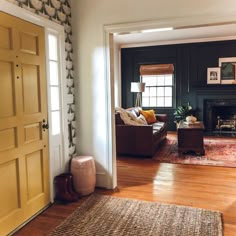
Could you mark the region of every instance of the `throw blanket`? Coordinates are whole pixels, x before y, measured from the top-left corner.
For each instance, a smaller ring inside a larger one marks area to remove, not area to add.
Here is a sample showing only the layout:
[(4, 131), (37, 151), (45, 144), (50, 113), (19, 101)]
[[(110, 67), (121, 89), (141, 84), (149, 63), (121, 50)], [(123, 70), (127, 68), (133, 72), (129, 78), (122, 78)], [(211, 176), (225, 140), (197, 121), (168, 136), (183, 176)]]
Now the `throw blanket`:
[(122, 120), (123, 120), (126, 125), (134, 125), (138, 126), (139, 125), (147, 125), (147, 123), (143, 115), (138, 116), (138, 117), (133, 114), (133, 113), (126, 110), (122, 108), (118, 107), (114, 110), (116, 110), (116, 112), (120, 113), (120, 116)]

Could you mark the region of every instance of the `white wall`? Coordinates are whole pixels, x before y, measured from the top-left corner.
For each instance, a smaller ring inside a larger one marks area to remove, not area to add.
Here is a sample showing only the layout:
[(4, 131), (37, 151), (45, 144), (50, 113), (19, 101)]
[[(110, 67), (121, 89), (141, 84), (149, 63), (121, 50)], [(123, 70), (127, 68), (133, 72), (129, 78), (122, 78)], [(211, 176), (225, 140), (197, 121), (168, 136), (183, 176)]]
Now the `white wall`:
[(109, 131), (110, 127), (107, 126), (107, 111), (106, 106), (109, 99), (106, 95), (107, 91), (104, 43), (105, 38), (103, 29), (104, 25), (109, 25), (121, 23), (141, 22), (150, 21), (158, 21), (164, 25), (167, 20), (173, 22), (173, 19), (184, 19), (187, 25), (191, 24), (196, 25), (200, 23), (208, 23), (207, 16), (211, 16), (217, 20), (221, 16), (235, 15), (236, 4), (235, 0), (216, 1), (214, 0), (177, 0), (147, 0), (143, 1), (139, 0), (100, 0), (96, 1), (92, 0), (77, 0), (72, 2), (72, 20), (75, 61), (76, 99), (77, 137), (77, 149), (79, 154), (88, 154), (93, 155), (96, 160), (98, 186), (111, 187), (111, 175), (113, 174), (109, 169), (112, 159), (110, 149)]

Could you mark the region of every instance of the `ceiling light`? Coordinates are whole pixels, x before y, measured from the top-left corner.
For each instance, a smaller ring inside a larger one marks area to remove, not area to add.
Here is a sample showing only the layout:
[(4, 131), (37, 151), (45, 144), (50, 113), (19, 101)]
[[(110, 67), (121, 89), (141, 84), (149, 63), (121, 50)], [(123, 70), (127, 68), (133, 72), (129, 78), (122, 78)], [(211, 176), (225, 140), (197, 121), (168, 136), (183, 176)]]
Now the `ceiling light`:
[(173, 30), (173, 27), (170, 27), (166, 28), (159, 28), (151, 29), (143, 30), (140, 32), (145, 33), (155, 32), (168, 31)]

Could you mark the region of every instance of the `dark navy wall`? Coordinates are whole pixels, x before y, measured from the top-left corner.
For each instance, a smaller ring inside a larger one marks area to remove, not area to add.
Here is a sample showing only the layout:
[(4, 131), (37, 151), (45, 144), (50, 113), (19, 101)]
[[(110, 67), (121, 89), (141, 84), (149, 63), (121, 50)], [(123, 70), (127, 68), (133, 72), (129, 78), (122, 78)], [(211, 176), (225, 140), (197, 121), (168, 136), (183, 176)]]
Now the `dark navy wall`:
[[(121, 68), (122, 90), (122, 107), (126, 108), (134, 106), (136, 93), (130, 93), (130, 86), (132, 81), (139, 81), (139, 67), (141, 64), (166, 63), (173, 63), (175, 67), (176, 100), (174, 105), (176, 106), (189, 103), (193, 107), (194, 113), (199, 120), (204, 120), (203, 107), (205, 99), (236, 99), (236, 85), (234, 84), (227, 85), (223, 84), (215, 85), (207, 85), (207, 67), (218, 67), (219, 58), (228, 57), (236, 57), (236, 40), (231, 40), (229, 41), (223, 41), (199, 43), (183, 44), (156, 46), (132, 48), (127, 48), (121, 49)], [(175, 130), (175, 126), (173, 116), (174, 109), (165, 108), (156, 110), (157, 113), (164, 113), (168, 114), (168, 130)]]

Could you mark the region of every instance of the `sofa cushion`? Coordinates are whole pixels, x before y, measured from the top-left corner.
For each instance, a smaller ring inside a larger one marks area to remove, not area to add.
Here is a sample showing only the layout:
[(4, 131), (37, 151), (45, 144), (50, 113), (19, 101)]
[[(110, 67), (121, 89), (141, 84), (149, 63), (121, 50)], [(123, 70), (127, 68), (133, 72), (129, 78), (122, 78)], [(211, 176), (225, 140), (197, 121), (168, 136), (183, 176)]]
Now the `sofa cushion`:
[(165, 128), (166, 124), (167, 123), (161, 122), (157, 121), (159, 122), (157, 122), (153, 124), (152, 123), (153, 128), (153, 132), (160, 132)]
[(140, 110), (140, 112), (145, 118), (148, 124), (152, 124), (152, 123), (156, 122), (156, 118), (154, 110)]
[(157, 121), (159, 122), (155, 122), (153, 125), (152, 123), (153, 129), (159, 129), (159, 128), (164, 126), (165, 125), (167, 124), (164, 122), (163, 122)]

